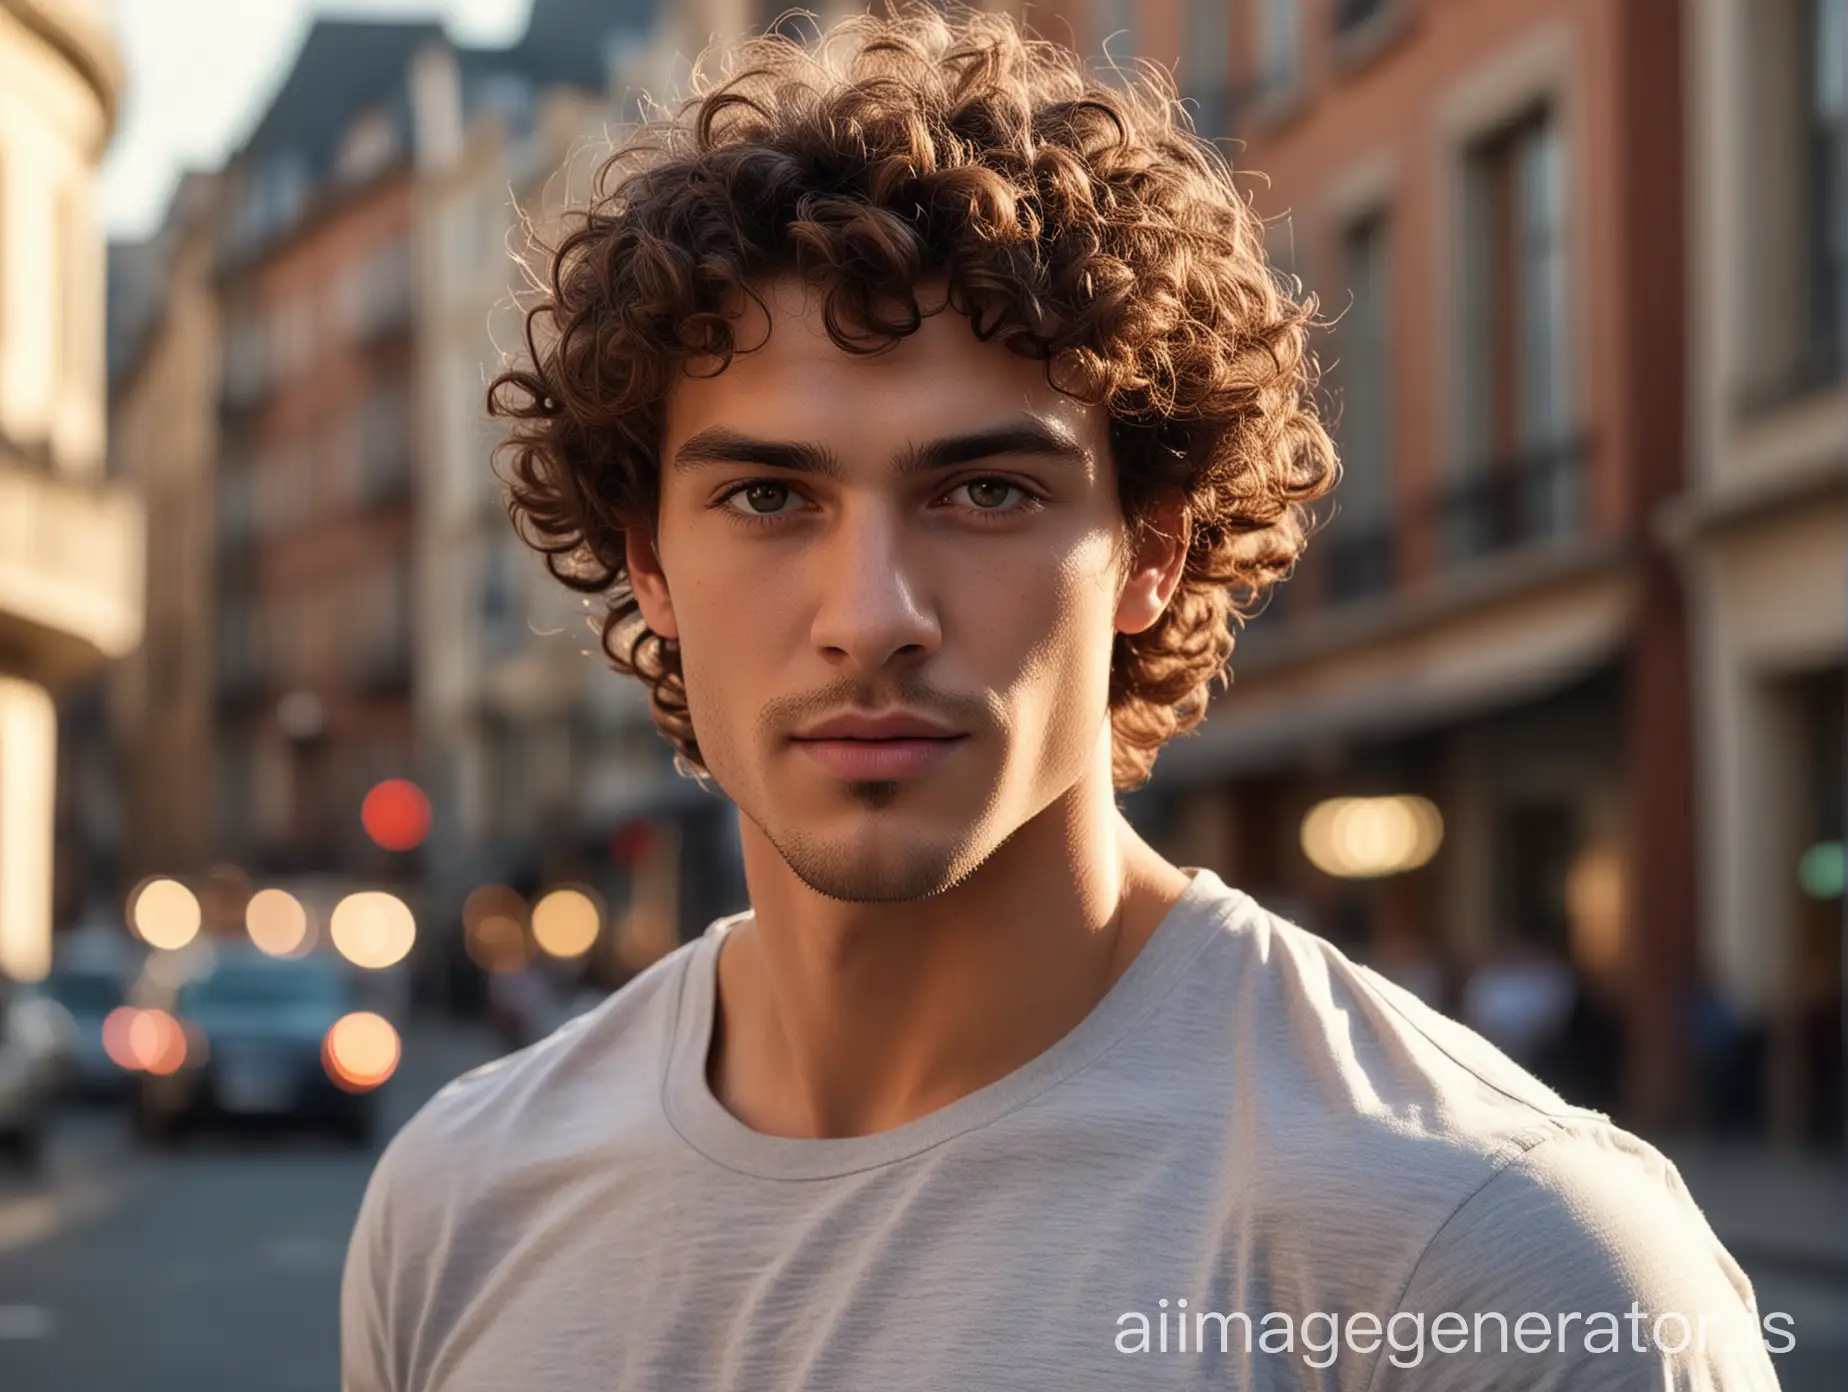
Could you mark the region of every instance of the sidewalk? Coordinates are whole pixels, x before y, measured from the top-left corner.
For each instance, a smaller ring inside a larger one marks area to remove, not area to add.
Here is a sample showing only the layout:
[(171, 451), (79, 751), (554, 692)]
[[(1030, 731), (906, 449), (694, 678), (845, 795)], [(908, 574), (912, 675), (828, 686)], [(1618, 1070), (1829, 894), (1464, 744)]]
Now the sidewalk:
[(1743, 1264), (1778, 1268), (1790, 1274), (1848, 1287), (1848, 1165), (1817, 1153), (1777, 1150), (1760, 1141), (1679, 1138), (1654, 1142), (1675, 1164), (1718, 1236)]

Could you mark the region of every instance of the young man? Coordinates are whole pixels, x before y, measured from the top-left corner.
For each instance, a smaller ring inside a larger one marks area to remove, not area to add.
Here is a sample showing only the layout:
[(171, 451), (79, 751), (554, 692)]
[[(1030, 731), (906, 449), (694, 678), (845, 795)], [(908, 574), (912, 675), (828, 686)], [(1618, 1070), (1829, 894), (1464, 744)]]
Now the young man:
[(778, 41), (744, 48), (733, 76), (648, 144), (560, 249), (528, 363), (495, 383), (494, 408), (510, 420), (515, 518), (571, 585), (610, 597), (603, 643), (618, 670), (646, 680), (663, 733), (737, 803), (751, 902), (551, 1038), (449, 1084), (389, 1145), (369, 1186), (344, 1272), (343, 1357), (346, 1392), (587, 1392), (612, 1388), (879, 1389), (1706, 1387), (1773, 1387), (1751, 1290), (1660, 1155), (1595, 1113), (1571, 1107), (1474, 1036), (1200, 868), (1175, 868), (1135, 835), (1116, 805), (1171, 736), (1194, 725), (1230, 654), (1229, 615), (1287, 569), (1302, 545), (1301, 507), (1331, 484), (1334, 458), (1310, 403), (1303, 306), (1281, 291), (1223, 163), (1175, 117), (1165, 78), (1104, 83), (1000, 17), (845, 21), (816, 54)]

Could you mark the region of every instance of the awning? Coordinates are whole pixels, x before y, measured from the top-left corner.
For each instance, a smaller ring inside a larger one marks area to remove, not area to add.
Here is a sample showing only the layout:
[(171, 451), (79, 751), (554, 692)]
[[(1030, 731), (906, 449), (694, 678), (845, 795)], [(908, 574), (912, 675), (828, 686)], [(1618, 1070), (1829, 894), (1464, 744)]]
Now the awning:
[(1634, 585), (1628, 573), (1607, 559), (1582, 559), (1553, 573), (1527, 577), (1523, 586), (1406, 597), (1358, 624), (1337, 613), (1300, 633), (1287, 628), (1240, 667), (1241, 652), (1234, 653), (1232, 686), (1218, 693), (1203, 725), (1162, 750), (1149, 787), (1177, 788), (1288, 765), (1315, 744), (1396, 738), (1544, 697), (1564, 688), (1615, 657), (1624, 646), (1634, 608)]

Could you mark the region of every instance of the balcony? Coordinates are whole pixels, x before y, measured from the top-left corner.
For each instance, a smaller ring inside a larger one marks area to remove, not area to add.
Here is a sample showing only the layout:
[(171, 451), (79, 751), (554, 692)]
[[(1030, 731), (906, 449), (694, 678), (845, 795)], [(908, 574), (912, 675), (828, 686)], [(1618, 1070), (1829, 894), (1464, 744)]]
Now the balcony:
[(145, 520), (139, 497), (119, 484), (75, 480), (25, 462), (0, 445), (0, 648), (18, 651), (23, 675), (50, 685), (73, 679), (133, 650), (141, 642), (143, 624)]
[(1583, 526), (1587, 442), (1581, 437), (1569, 437), (1556, 443), (1491, 461), (1441, 489), (1434, 497), (1431, 518), (1437, 529), (1437, 554), (1440, 564), (1461, 564), (1575, 533)]
[(1332, 604), (1348, 603), (1392, 590), (1395, 580), (1397, 559), (1396, 528), (1388, 521), (1343, 529), (1338, 524), (1320, 544), (1320, 562), (1323, 569), (1327, 601)]

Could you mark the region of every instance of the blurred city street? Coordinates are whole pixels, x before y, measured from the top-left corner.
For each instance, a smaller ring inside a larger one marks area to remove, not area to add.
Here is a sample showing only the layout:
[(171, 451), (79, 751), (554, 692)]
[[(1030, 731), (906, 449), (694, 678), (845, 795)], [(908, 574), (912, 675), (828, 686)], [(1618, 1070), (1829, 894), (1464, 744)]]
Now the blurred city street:
[[(776, 0), (0, 0), (0, 1392), (258, 1392), (337, 1387), (340, 1265), (368, 1174), (387, 1139), (446, 1079), (551, 1031), (747, 903), (741, 808), (690, 771), (665, 666), (647, 686), (616, 657), (652, 641), (624, 567), (559, 580), (508, 477), (520, 430), (491, 386), (546, 334), (542, 269), (600, 196), (598, 171), (714, 40), (808, 31)], [(1848, 810), (1848, 0), (978, 0), (1060, 44), (1172, 68), (1176, 118), (1257, 215), (1278, 289), (1315, 306), (1316, 405), (1340, 455), (1341, 485), (1299, 518), (1311, 540), (1284, 582), (1228, 617), (1233, 675), (1118, 806), (1159, 855), (1220, 877), (1485, 1037), (1550, 1086), (1661, 1147), (1796, 1345), (1775, 1360), (1793, 1392), (1848, 1388), (1848, 1065), (1843, 1064)], [(294, 1109), (322, 1124), (232, 1134), (195, 1117)]]
[[(256, 1392), (325, 1392), (338, 1386), (338, 1283), (345, 1246), (377, 1149), (355, 1149), (307, 1129), (202, 1132), (168, 1154), (136, 1148), (124, 1108), (68, 1108), (54, 1126), (42, 1175), (29, 1179), (0, 1170), (0, 1384), (10, 1392)], [(380, 1144), (445, 1081), (500, 1052), (486, 1032), (452, 1025), (407, 1027), (403, 1065), (384, 1092)]]

